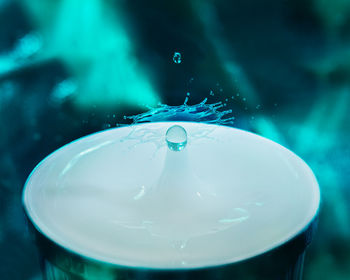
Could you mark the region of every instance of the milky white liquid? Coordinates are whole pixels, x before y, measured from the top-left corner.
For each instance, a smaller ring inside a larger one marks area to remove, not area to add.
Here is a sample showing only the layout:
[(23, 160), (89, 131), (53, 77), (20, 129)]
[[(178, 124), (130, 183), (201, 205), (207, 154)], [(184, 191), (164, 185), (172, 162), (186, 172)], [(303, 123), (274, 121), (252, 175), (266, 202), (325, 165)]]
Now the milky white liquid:
[[(23, 196), (25, 208), (31, 220), (38, 230), (60, 245), (79, 254), (95, 259), (115, 264), (137, 267), (168, 268), (193, 268), (231, 263), (255, 256), (284, 243), (304, 229), (316, 215), (320, 198), (318, 185), (311, 170), (299, 157), (276, 143), (248, 132), (228, 127), (198, 123), (150, 123), (104, 131), (81, 139), (63, 147), (46, 158), (32, 173), (26, 184)], [(175, 124), (181, 125), (187, 132), (187, 145), (182, 151), (173, 151), (168, 148), (165, 138), (167, 130)]]

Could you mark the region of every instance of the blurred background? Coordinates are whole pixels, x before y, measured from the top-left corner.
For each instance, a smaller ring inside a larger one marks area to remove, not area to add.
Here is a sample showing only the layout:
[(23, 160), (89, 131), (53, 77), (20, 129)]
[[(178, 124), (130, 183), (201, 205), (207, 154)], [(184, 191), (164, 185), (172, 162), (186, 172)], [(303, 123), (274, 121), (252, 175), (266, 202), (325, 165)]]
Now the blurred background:
[[(159, 102), (171, 105), (182, 105), (186, 96), (190, 91), (189, 104), (197, 104), (207, 97), (209, 103), (224, 102), (236, 118), (235, 126), (261, 134), (291, 149), (305, 160), (314, 171), (321, 187), (322, 203), (318, 232), (306, 255), (305, 280), (333, 279), (350, 279), (350, 109), (350, 1), (346, 0), (180, 0), (174, 1), (152, 0), (73, 0), (0, 0), (0, 271), (1, 279), (41, 279), (37, 253), (27, 231), (21, 203), (21, 192), (26, 178), (38, 162), (55, 149), (79, 137), (126, 122), (122, 116), (145, 112), (149, 106), (156, 106)], [(172, 58), (175, 52), (181, 53), (181, 61)]]

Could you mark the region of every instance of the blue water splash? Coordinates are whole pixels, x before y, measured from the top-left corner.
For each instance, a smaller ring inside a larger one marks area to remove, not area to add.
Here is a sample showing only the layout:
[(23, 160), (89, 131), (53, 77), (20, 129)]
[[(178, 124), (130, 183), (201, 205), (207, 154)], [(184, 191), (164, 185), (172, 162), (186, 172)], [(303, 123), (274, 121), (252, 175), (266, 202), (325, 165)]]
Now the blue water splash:
[(149, 111), (137, 115), (129, 116), (125, 116), (124, 119), (128, 119), (132, 120), (132, 123), (135, 124), (149, 122), (174, 121), (184, 121), (199, 122), (215, 124), (226, 125), (231, 125), (234, 123), (235, 117), (231, 116), (233, 110), (226, 110), (220, 111), (220, 109), (224, 107), (224, 104), (221, 102), (211, 104), (207, 104), (207, 97), (201, 102), (197, 104), (193, 105), (187, 105), (188, 97), (187, 95), (184, 104), (177, 106), (172, 106), (164, 104), (159, 103), (158, 107), (152, 108), (151, 106)]

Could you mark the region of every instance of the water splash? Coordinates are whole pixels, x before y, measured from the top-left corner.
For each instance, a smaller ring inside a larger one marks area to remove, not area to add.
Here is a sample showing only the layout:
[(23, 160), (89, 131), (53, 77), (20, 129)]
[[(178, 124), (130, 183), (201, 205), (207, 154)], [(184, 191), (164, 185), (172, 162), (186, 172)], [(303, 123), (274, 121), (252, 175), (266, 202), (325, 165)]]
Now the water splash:
[(233, 125), (235, 118), (234, 116), (229, 116), (232, 114), (232, 110), (226, 110), (220, 111), (220, 109), (224, 107), (224, 104), (221, 102), (210, 104), (206, 103), (207, 101), (207, 97), (201, 102), (197, 104), (193, 105), (187, 105), (188, 97), (187, 95), (184, 104), (177, 106), (172, 106), (164, 104), (159, 103), (158, 107), (152, 108), (151, 106), (149, 111), (137, 115), (129, 116), (125, 116), (124, 119), (128, 119), (132, 120), (132, 123), (135, 124), (149, 122), (174, 121), (184, 121), (199, 122), (215, 124), (226, 125)]

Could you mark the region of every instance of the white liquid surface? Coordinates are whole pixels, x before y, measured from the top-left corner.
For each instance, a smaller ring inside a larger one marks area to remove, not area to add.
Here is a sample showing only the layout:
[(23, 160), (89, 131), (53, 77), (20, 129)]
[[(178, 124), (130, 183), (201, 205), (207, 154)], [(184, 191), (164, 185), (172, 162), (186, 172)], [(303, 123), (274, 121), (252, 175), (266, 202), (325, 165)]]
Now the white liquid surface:
[[(231, 263), (255, 256), (282, 244), (292, 238), (307, 226), (317, 213), (320, 197), (318, 185), (311, 170), (299, 157), (276, 143), (248, 132), (228, 127), (200, 123), (173, 122), (169, 123), (150, 123), (104, 131), (81, 139), (63, 147), (43, 160), (33, 172), (26, 184), (23, 196), (25, 208), (34, 225), (45, 235), (60, 245), (79, 254), (98, 260), (120, 265), (157, 268), (194, 268)], [(187, 132), (187, 145), (183, 151), (170, 151), (164, 138), (168, 128), (176, 124), (181, 125)]]

